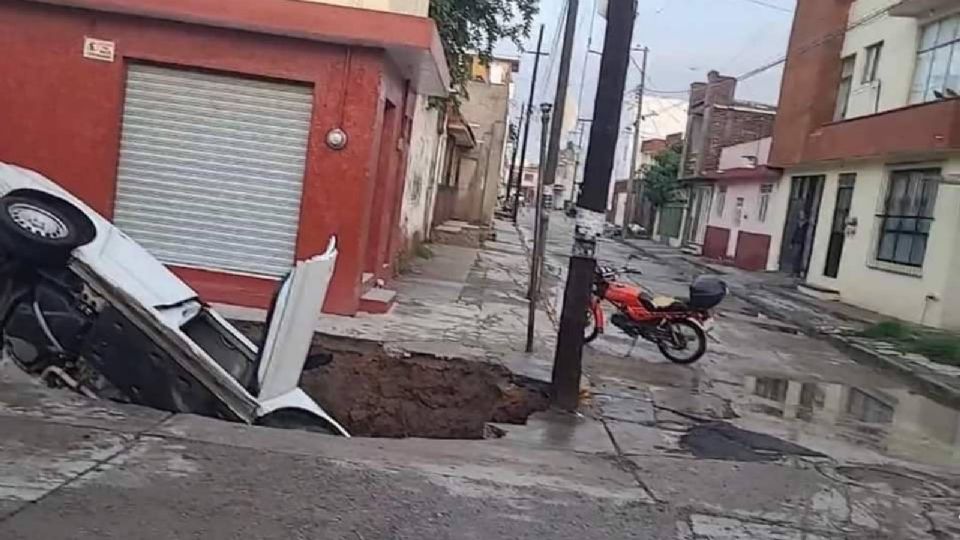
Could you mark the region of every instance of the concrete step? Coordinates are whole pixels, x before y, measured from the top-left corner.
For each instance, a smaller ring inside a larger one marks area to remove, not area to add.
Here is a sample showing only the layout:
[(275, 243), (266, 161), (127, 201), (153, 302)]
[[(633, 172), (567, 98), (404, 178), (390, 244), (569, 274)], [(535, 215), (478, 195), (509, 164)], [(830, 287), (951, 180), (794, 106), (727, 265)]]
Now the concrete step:
[(361, 297), (360, 302), (359, 311), (371, 314), (384, 314), (390, 311), (396, 301), (397, 294), (396, 291), (380, 288), (372, 288), (364, 293)]
[(376, 287), (377, 281), (375, 274), (371, 272), (365, 272), (362, 274), (361, 289), (362, 293), (365, 293)]

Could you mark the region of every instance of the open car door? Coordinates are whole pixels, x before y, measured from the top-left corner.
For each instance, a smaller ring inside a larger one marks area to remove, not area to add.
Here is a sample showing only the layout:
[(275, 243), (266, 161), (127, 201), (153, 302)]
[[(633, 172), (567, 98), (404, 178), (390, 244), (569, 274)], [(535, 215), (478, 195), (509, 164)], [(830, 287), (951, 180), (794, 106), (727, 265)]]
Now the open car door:
[(348, 432), (298, 387), (300, 379), (312, 343), (318, 320), (333, 273), (337, 257), (336, 238), (332, 238), (325, 252), (308, 260), (298, 262), (282, 283), (274, 299), (266, 324), (267, 331), (258, 355), (258, 387), (256, 391), (260, 407), (259, 416), (266, 417), (277, 413), (297, 411), (306, 412), (322, 419), (335, 434), (349, 437)]

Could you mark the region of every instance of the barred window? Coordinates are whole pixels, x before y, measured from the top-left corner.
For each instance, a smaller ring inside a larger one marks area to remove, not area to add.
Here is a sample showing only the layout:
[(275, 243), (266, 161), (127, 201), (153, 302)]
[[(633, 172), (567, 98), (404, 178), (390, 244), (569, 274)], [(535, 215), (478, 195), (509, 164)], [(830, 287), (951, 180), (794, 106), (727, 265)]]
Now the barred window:
[(940, 169), (895, 170), (891, 175), (884, 206), (883, 213), (877, 216), (882, 220), (876, 260), (915, 267), (923, 266), (928, 239), (934, 218), (934, 210), (940, 177)]

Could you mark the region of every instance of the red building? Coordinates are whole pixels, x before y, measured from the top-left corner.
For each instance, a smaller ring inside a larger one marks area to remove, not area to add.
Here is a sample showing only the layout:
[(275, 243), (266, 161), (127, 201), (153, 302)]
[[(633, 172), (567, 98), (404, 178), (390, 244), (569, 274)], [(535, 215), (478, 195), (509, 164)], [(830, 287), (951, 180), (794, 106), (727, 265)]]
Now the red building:
[[(429, 18), (288, 0), (10, 0), (0, 4), (0, 160), (39, 170), (72, 191), (171, 266), (208, 301), (266, 308), (278, 279), (294, 262), (322, 251), (331, 234), (339, 237), (340, 258), (325, 310), (346, 315), (358, 312), (366, 280), (389, 277), (400, 244), (398, 226), (410, 125), (416, 94), (443, 95), (450, 82), (436, 26)], [(333, 144), (340, 129), (346, 136), (345, 147)]]

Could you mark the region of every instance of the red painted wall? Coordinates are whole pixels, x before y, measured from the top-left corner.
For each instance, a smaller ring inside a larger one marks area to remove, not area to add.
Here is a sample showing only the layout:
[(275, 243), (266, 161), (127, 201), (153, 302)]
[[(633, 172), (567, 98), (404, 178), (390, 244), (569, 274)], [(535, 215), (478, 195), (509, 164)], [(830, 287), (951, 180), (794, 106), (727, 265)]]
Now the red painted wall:
[[(111, 217), (116, 183), (126, 64), (135, 60), (313, 83), (316, 87), (296, 257), (305, 258), (322, 251), (330, 234), (338, 234), (341, 255), (325, 310), (350, 315), (358, 309), (364, 252), (370, 240), (370, 223), (385, 87), (402, 85), (386, 67), (382, 52), (372, 49), (348, 48), (287, 38), (12, 1), (0, 6), (0, 124), (0, 159), (36, 169), (57, 181), (105, 215)], [(276, 281), (228, 275), (193, 269), (176, 269), (206, 300), (266, 307), (276, 285)], [(114, 64), (84, 59), (81, 53), (84, 36), (115, 41), (118, 57)], [(326, 131), (341, 124), (350, 136), (348, 147), (338, 153), (325, 145)]]

